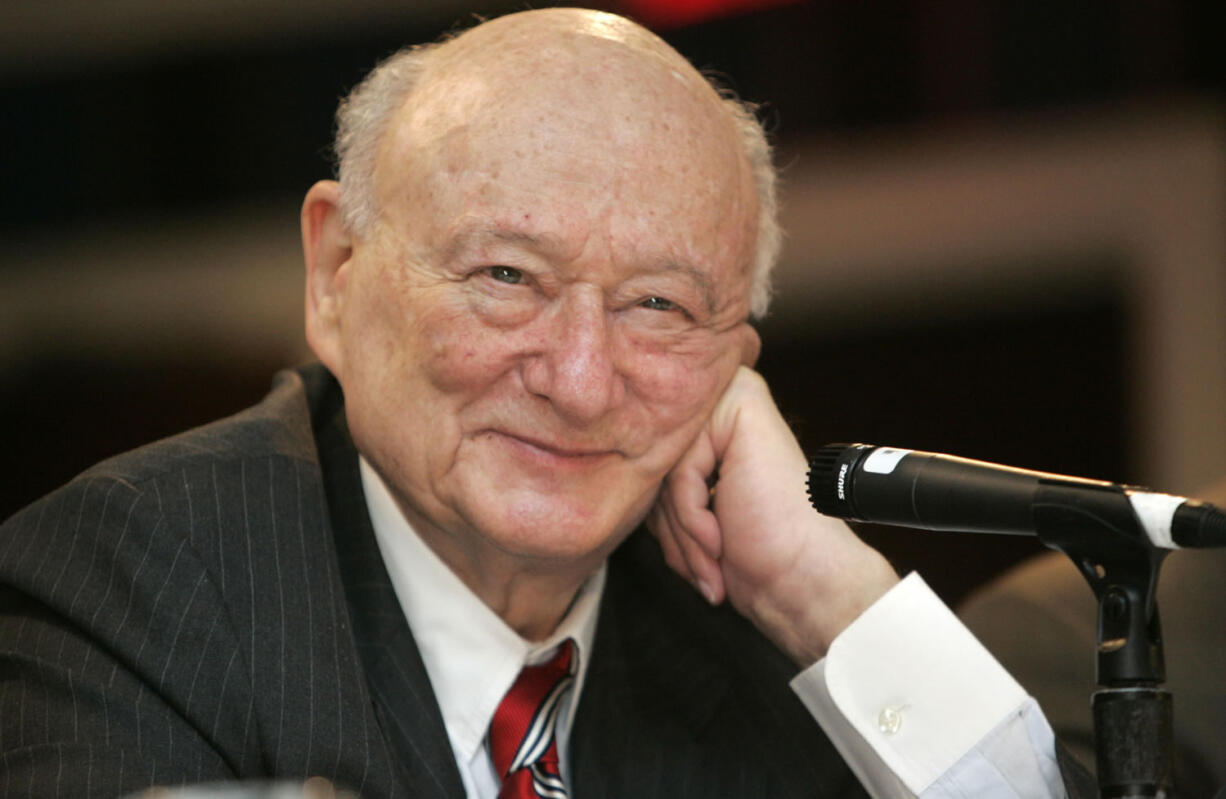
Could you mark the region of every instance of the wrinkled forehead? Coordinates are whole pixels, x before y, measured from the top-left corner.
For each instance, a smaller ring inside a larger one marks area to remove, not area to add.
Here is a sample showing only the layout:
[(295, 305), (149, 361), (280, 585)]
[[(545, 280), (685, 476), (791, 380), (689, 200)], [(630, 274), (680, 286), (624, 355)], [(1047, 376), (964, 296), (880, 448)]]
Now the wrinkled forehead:
[(607, 235), (612, 248), (663, 240), (690, 260), (730, 267), (748, 265), (756, 221), (756, 200), (751, 173), (736, 126), (714, 90), (687, 62), (648, 32), (614, 16), (608, 28), (513, 25), (486, 30), (498, 20), (445, 44), (394, 122), (381, 148), (379, 190), (386, 211), (419, 214), (427, 208), (441, 229), (463, 214), (532, 209), (544, 230), (586, 230)]

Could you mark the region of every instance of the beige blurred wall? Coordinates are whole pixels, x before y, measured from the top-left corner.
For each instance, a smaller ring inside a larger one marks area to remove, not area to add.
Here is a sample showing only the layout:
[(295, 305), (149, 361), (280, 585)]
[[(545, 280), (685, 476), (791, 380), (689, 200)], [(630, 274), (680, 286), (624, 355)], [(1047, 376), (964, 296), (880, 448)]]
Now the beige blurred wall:
[[(877, 324), (889, 324), (889, 315), (942, 314), (983, 303), (1024, 305), (1070, 291), (1087, 282), (1113, 281), (1124, 288), (1130, 325), (1131, 426), (1138, 440), (1138, 480), (1172, 491), (1191, 492), (1226, 470), (1226, 122), (1215, 106), (1190, 101), (1159, 106), (1008, 119), (887, 135), (872, 143), (814, 143), (786, 174), (785, 224), (790, 234), (778, 277), (780, 315), (826, 316), (830, 325), (867, 324), (842, 310), (872, 296)], [(1092, 263), (1115, 274), (1088, 274), (1063, 267), (1070, 262)]]

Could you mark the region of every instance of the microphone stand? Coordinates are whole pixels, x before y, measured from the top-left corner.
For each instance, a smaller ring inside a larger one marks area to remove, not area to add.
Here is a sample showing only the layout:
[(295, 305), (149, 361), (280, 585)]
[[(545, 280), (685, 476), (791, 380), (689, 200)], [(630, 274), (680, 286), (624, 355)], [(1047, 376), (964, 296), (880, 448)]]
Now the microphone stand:
[(1168, 551), (1138, 540), (1111, 522), (1111, 514), (1100, 513), (1079, 500), (1076, 492), (1054, 482), (1041, 481), (1035, 509), (1036, 532), (1043, 544), (1070, 557), (1098, 599), (1097, 652), (1097, 684), (1101, 687), (1091, 697), (1099, 792), (1102, 799), (1162, 799), (1173, 796), (1173, 730), (1171, 693), (1162, 689), (1165, 671), (1158, 609), (1155, 594), (1161, 563)]

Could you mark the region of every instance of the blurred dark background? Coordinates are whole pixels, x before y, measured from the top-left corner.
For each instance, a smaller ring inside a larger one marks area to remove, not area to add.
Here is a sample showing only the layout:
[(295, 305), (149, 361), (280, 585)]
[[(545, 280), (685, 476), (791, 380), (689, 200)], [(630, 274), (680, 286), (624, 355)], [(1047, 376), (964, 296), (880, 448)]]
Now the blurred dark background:
[[(707, 15), (681, 4), (626, 0), (594, 6), (633, 14), (760, 108), (778, 144), (790, 236), (760, 365), (807, 448), (849, 439), (944, 451), (1041, 469), (1135, 482), (1187, 494), (1225, 471), (1226, 299), (1223, 105), (1226, 57), (1216, 3), (1003, 0), (711, 3)], [(0, 162), (6, 190), (0, 193), (0, 409), (6, 429), (0, 473), (0, 518), (105, 456), (244, 407), (262, 396), (274, 369), (309, 358), (301, 334), (296, 205), (312, 181), (330, 174), (329, 146), (335, 102), (378, 60), (399, 47), (524, 5), (494, 2), (215, 3), (19, 1), (0, 20)], [(867, 530), (902, 568), (917, 567), (950, 600), (1037, 547), (1033, 542)]]
[[(228, 32), (216, 21), (208, 29), (187, 10), (176, 23), (175, 3), (120, 2), (89, 12), (69, 0), (42, 0), (19, 15), (38, 40), (11, 41), (3, 80), (4, 122), (3, 163), (10, 188), (0, 199), (5, 234), (78, 221), (181, 212), (304, 188), (325, 170), (335, 102), (378, 60), (407, 43), (431, 40), (476, 19), (526, 7), (525, 3), (458, 2), (371, 3), (368, 15), (347, 14), (335, 28), (328, 28), (329, 3), (304, 3), (316, 24), (306, 24), (289, 9), (254, 33), (241, 32), (269, 1), (234, 4)], [(1217, 3), (965, 0), (931, 3), (914, 0), (773, 2), (765, 10), (713, 11), (711, 19), (659, 31), (695, 64), (723, 76), (744, 98), (763, 103), (781, 145), (815, 134), (851, 134), (957, 116), (1085, 107), (1196, 92), (1220, 100), (1226, 77), (1226, 51)], [(630, 0), (591, 4), (608, 10), (646, 12), (668, 0)], [(108, 17), (117, 26), (139, 25), (143, 5), (153, 30), (144, 37), (107, 28)], [(76, 11), (97, 21), (93, 30), (79, 30), (55, 17)]]

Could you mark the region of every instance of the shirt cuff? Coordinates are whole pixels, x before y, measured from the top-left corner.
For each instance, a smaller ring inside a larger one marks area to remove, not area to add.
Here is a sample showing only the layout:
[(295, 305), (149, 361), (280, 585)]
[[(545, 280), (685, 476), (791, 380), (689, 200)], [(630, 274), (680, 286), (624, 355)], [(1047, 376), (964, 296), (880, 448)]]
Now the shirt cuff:
[(791, 685), (867, 789), (877, 797), (920, 795), (1009, 715), (1017, 712), (1028, 698), (1024, 690), (959, 621), (917, 574), (911, 573), (868, 609), (834, 640), (825, 658), (794, 677)]

